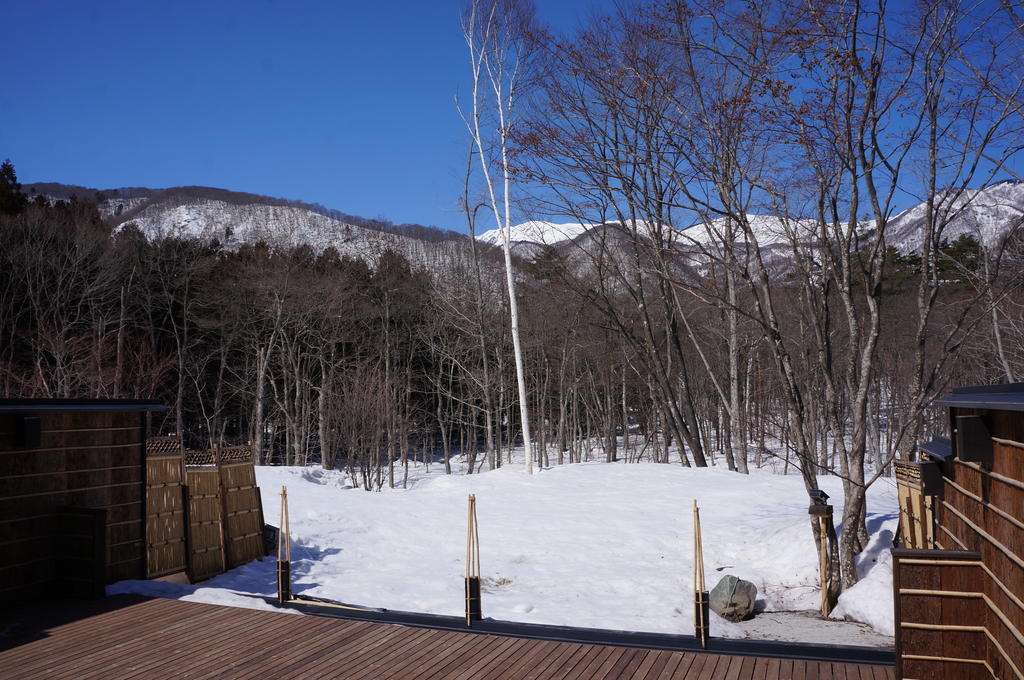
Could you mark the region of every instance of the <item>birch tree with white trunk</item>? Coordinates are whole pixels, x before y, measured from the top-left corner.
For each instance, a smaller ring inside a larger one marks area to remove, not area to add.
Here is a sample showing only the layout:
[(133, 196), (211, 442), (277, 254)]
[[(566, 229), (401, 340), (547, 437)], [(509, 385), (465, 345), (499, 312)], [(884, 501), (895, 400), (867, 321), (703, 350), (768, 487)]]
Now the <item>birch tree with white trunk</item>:
[(518, 101), (525, 85), (530, 52), (524, 38), (535, 19), (535, 10), (531, 3), (518, 0), (471, 0), (463, 12), (462, 31), (469, 51), (472, 83), (472, 96), (469, 111), (459, 108), (475, 149), (486, 198), (502, 237), (511, 327), (526, 471), (533, 474), (533, 458), (528, 404), (510, 238), (512, 203), (511, 197), (512, 171), (510, 155), (510, 138)]

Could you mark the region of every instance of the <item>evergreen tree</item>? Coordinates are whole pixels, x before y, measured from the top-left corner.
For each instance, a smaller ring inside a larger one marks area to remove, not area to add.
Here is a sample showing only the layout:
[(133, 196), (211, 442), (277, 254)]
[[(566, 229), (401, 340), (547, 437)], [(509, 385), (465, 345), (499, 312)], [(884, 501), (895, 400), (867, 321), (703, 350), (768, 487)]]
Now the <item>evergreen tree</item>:
[(951, 242), (944, 238), (940, 245), (941, 257), (939, 263), (940, 272), (943, 280), (953, 282), (962, 283), (966, 281), (972, 273), (979, 271), (982, 265), (983, 250), (981, 245), (975, 237), (969, 234), (962, 234)]
[(21, 186), (18, 182), (14, 167), (9, 158), (0, 165), (0, 214), (13, 215), (18, 213), (23, 209), (27, 202), (25, 195), (21, 191)]

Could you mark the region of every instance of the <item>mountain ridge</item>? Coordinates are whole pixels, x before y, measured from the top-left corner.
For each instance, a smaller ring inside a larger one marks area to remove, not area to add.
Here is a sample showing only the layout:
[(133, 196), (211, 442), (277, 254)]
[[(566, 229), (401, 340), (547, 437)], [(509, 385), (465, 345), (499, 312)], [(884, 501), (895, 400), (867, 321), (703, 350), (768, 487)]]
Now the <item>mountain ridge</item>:
[[(954, 194), (949, 190), (940, 193), (938, 203), (949, 219), (942, 237), (951, 241), (967, 233), (987, 247), (994, 247), (1006, 233), (1024, 224), (1024, 181), (1006, 180), (977, 189), (965, 189)], [(595, 223), (560, 223), (532, 220), (510, 227), (510, 240), (516, 252), (525, 255), (551, 248), (561, 250), (599, 225)], [(887, 228), (887, 244), (904, 253), (920, 251), (923, 224), (927, 218), (927, 202), (921, 202), (889, 218)], [(812, 220), (796, 219), (788, 220), (774, 215), (753, 214), (746, 216), (761, 249), (776, 249), (788, 245), (789, 231), (805, 226), (809, 235), (816, 223)], [(676, 230), (680, 245), (701, 248), (719, 239), (725, 219), (721, 218), (707, 223), (697, 223)], [(494, 229), (479, 235), (477, 240), (497, 246), (501, 245), (501, 231)], [(863, 220), (861, 229), (867, 234), (876, 227), (874, 220)]]
[(23, 185), (22, 190), (31, 198), (40, 194), (54, 200), (68, 200), (73, 197), (88, 198), (95, 201), (104, 217), (116, 227), (131, 221), (147, 209), (162, 205), (174, 206), (187, 202), (216, 201), (228, 205), (282, 207), (295, 208), (355, 227), (431, 242), (466, 240), (468, 237), (460, 232), (414, 223), (395, 224), (385, 219), (366, 218), (349, 214), (315, 203), (199, 185), (185, 185), (165, 188), (125, 187), (102, 189), (52, 182), (38, 182)]

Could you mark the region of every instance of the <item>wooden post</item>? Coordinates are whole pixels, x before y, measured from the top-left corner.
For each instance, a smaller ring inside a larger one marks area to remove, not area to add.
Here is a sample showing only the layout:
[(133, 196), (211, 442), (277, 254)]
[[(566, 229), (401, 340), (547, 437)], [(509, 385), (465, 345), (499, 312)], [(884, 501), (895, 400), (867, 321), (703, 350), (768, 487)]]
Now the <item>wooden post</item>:
[(465, 592), (465, 606), (466, 626), (471, 626), (473, 621), (478, 621), (482, 619), (481, 587), (480, 576), (480, 549), (475, 495), (471, 494), (468, 497), (468, 517), (466, 563)]
[(828, 598), (828, 544), (827, 521), (826, 517), (822, 516), (818, 516), (819, 532), (819, 569), (821, 590), (820, 605), (822, 616), (829, 615)]
[(702, 648), (706, 648), (709, 635), (709, 598), (705, 579), (699, 509), (695, 498), (693, 502), (694, 550), (694, 575), (695, 637), (699, 639)]
[(830, 612), (829, 591), (829, 578), (831, 570), (829, 545), (832, 532), (832, 523), (833, 507), (827, 503), (829, 496), (824, 492), (818, 489), (813, 489), (809, 491), (811, 502), (808, 513), (817, 520), (818, 530), (819, 556), (819, 576), (821, 593), (820, 602), (820, 610), (823, 617), (827, 617)]
[(278, 587), (278, 604), (284, 604), (292, 599), (290, 579), (290, 537), (288, 505), (286, 487), (282, 485), (281, 498), (280, 527), (278, 535), (278, 558), (277, 565)]

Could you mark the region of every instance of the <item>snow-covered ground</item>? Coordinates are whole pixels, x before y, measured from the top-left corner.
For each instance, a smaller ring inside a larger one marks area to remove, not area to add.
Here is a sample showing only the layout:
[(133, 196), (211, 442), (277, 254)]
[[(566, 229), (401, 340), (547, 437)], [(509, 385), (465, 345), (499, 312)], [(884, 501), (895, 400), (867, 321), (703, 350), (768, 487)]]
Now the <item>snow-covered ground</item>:
[[(746, 476), (714, 468), (697, 469), (664, 464), (584, 463), (543, 469), (529, 477), (520, 464), (474, 475), (444, 475), (442, 466), (413, 468), (408, 487), (375, 493), (353, 488), (346, 474), (314, 467), (257, 467), (267, 522), (277, 524), (281, 486), (287, 486), (293, 538), (293, 587), (295, 592), (373, 607), (451, 615), (462, 615), (467, 494), (476, 493), (481, 537), (484, 615), (495, 619), (624, 630), (692, 634), (693, 498), (700, 506), (708, 587), (728, 573), (755, 583), (765, 611), (815, 610), (819, 602), (817, 558), (807, 516), (807, 497), (799, 477), (759, 472)], [(883, 635), (892, 635), (891, 567), (887, 558), (898, 510), (894, 487), (884, 478), (870, 489), (868, 525), (873, 539), (860, 564), (865, 580), (843, 595), (834, 616), (865, 622)], [(224, 604), (270, 606), (237, 593), (275, 594), (275, 565), (268, 557), (195, 586), (132, 581), (111, 585), (111, 592), (138, 592)], [(712, 635), (745, 638), (746, 629), (713, 616)], [(838, 478), (821, 479), (840, 517), (842, 492)]]

